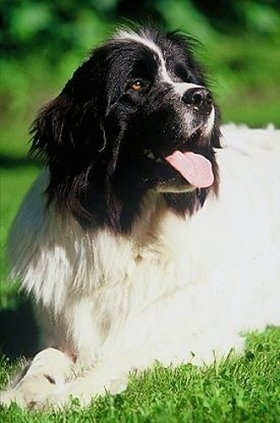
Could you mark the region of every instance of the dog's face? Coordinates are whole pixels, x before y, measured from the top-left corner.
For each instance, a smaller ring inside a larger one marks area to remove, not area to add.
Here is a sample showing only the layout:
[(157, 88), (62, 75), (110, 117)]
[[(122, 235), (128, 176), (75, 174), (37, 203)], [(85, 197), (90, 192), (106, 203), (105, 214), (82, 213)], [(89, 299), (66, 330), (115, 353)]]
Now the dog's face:
[(203, 203), (208, 192), (217, 189), (218, 172), (213, 147), (219, 147), (219, 117), (210, 92), (206, 87), (201, 69), (192, 56), (190, 42), (187, 38), (176, 34), (163, 35), (156, 31), (144, 29), (135, 32), (120, 32), (105, 44), (93, 51), (92, 55), (74, 74), (61, 93), (39, 116), (35, 123), (33, 149), (46, 155), (51, 174), (49, 196), (63, 208), (67, 208), (85, 225), (107, 224), (121, 230), (130, 228), (137, 213), (144, 195), (151, 190), (162, 193), (169, 207), (178, 213), (192, 212)]

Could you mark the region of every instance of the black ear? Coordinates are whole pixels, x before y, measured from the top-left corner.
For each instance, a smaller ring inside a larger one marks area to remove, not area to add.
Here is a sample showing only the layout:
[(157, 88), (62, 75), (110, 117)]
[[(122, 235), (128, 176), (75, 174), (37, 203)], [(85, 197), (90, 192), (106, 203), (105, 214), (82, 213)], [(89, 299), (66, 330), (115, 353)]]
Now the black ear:
[(53, 166), (59, 166), (61, 170), (79, 172), (77, 166), (84, 169), (87, 164), (94, 161), (99, 152), (103, 150), (105, 140), (103, 128), (103, 119), (105, 106), (104, 99), (100, 95), (102, 88), (102, 82), (104, 75), (100, 76), (95, 68), (94, 53), (90, 59), (77, 69), (60, 94), (40, 112), (33, 124), (31, 131), (32, 135), (32, 140), (31, 153), (43, 158), (50, 167), (51, 171)]

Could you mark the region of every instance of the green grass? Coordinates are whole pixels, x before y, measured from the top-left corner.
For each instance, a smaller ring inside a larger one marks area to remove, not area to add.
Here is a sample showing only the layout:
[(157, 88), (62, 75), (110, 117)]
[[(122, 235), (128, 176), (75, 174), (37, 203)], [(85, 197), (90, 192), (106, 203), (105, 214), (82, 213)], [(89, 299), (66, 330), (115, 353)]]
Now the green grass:
[[(102, 422), (106, 423), (121, 422), (142, 423), (158, 422), (162, 423), (189, 422), (229, 423), (248, 422), (278, 422), (280, 414), (280, 355), (279, 351), (280, 343), (280, 329), (268, 328), (263, 334), (255, 333), (248, 336), (246, 352), (243, 357), (236, 357), (232, 354), (222, 362), (204, 368), (200, 368), (187, 364), (174, 369), (164, 368), (159, 365), (137, 377), (132, 375), (129, 385), (124, 393), (113, 396), (109, 395), (95, 399), (87, 410), (80, 410), (78, 403), (74, 401), (70, 409), (62, 412), (48, 411), (43, 412), (33, 411), (23, 411), (16, 406), (0, 411), (0, 422), (64, 422)], [(0, 379), (3, 383), (11, 369), (9, 362), (1, 361)]]

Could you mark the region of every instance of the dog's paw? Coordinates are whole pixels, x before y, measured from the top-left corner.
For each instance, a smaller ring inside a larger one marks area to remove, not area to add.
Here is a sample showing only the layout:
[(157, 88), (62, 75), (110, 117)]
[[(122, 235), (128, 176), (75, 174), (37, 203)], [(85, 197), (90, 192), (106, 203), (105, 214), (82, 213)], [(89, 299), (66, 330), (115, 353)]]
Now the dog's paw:
[(0, 393), (0, 405), (5, 406), (9, 406), (13, 403), (15, 403), (22, 408), (33, 408), (34, 404), (38, 402), (38, 398), (40, 399), (50, 395), (55, 391), (57, 387), (54, 378), (46, 374), (39, 375), (32, 375), (32, 377), (24, 378), (20, 381), (18, 385), (12, 389), (7, 390)]
[(56, 410), (67, 409), (71, 404), (72, 397), (66, 393), (58, 392), (46, 396), (38, 395), (33, 397), (33, 400), (28, 404), (28, 408), (34, 410), (50, 410), (48, 409)]
[(0, 393), (0, 406), (4, 407), (8, 407), (12, 404), (15, 403), (22, 408), (25, 408), (26, 406), (25, 398), (23, 393), (14, 389), (9, 389), (11, 390), (4, 391)]
[(47, 395), (34, 395), (32, 400), (27, 405), (29, 409), (38, 410), (50, 410), (48, 409), (57, 410), (66, 409), (70, 407), (73, 401), (77, 404), (82, 408), (86, 408), (90, 403), (93, 398), (98, 395), (90, 390), (84, 390), (81, 385), (74, 382), (69, 383), (64, 385), (64, 387), (53, 391)]
[(33, 409), (40, 410), (55, 409), (53, 410), (66, 409), (71, 406), (73, 400), (78, 403), (81, 408), (85, 408), (89, 406), (92, 400), (93, 400), (97, 397), (106, 393), (115, 394), (122, 392), (127, 387), (127, 382), (124, 378), (116, 379), (112, 379), (106, 383), (103, 382), (97, 379), (93, 377), (78, 378), (65, 384), (62, 389), (57, 389), (48, 395), (43, 397), (37, 394), (37, 397), (33, 397), (33, 401), (29, 403), (28, 407)]
[(35, 356), (29, 367), (22, 377), (12, 389), (8, 389), (0, 394), (0, 404), (3, 406), (8, 406), (14, 402), (23, 408), (32, 408), (37, 407), (37, 404), (45, 404), (45, 399), (57, 392), (63, 390), (66, 380), (73, 378), (73, 369), (74, 363), (67, 355), (53, 348), (49, 348), (42, 351)]

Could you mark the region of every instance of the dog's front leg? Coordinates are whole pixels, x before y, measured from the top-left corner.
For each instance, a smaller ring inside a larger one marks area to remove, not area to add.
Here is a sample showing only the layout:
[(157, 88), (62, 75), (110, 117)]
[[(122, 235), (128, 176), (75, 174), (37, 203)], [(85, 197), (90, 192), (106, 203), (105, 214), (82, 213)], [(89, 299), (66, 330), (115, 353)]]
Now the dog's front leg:
[(38, 353), (34, 358), (27, 370), (20, 379), (18, 383), (13, 387), (4, 391), (0, 395), (0, 404), (7, 406), (14, 402), (23, 407), (31, 408), (47, 396), (51, 395), (54, 391), (58, 391), (62, 389), (66, 381), (70, 379), (73, 371), (74, 362), (68, 355), (54, 348), (47, 348)]
[(116, 394), (122, 391), (126, 388), (127, 384), (128, 371), (123, 370), (115, 371), (113, 363), (105, 364), (99, 364), (85, 371), (80, 370), (79, 375), (75, 378), (70, 380), (61, 387), (62, 388), (57, 387), (48, 395), (42, 398), (37, 397), (37, 401), (32, 404), (32, 408), (39, 409), (46, 409), (53, 408), (58, 409), (70, 406), (71, 400), (77, 398), (81, 407), (85, 407), (89, 405), (92, 399), (100, 395), (104, 395), (106, 393)]

